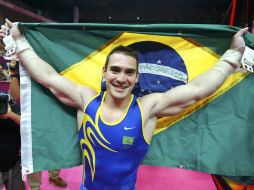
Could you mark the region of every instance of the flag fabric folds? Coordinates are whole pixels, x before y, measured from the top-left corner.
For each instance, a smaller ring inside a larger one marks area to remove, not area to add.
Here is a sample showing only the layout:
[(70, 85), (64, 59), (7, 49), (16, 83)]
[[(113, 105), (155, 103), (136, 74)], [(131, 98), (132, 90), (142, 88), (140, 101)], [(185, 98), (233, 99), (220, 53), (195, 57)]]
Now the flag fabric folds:
[[(166, 24), (135, 25), (113, 24), (77, 24), (35, 23), (20, 23), (19, 25), (28, 40), (38, 55), (52, 66), (62, 75), (77, 83), (90, 86), (100, 93), (102, 86), (102, 70), (108, 53), (115, 47), (119, 45), (129, 46), (138, 51), (140, 79), (135, 91), (139, 97), (153, 92), (161, 92), (179, 85), (185, 84), (192, 79), (212, 67), (229, 47), (233, 36), (240, 28), (218, 25), (198, 25)], [(222, 87), (209, 97), (194, 104), (176, 116), (159, 118), (153, 140), (149, 151), (142, 164), (150, 165), (183, 168), (222, 175), (237, 176), (241, 175), (254, 176), (254, 167), (253, 163), (254, 153), (254, 141), (252, 137), (254, 133), (254, 115), (253, 98), (254, 94), (253, 81), (253, 75), (246, 73), (236, 72), (228, 79)], [(77, 134), (76, 110), (62, 104), (46, 89), (30, 79), (25, 70), (21, 68), (22, 108), (21, 133), (22, 141), (22, 170), (24, 174), (42, 170), (72, 167), (82, 163)], [(254, 48), (254, 36), (248, 33), (243, 37), (249, 47)]]

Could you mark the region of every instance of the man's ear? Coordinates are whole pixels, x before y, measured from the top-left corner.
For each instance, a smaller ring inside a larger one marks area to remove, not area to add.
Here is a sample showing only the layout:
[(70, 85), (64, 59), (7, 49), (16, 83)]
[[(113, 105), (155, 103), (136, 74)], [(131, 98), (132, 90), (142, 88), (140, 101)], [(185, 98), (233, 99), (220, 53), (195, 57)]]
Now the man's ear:
[(105, 78), (106, 69), (105, 66), (102, 68), (102, 77)]

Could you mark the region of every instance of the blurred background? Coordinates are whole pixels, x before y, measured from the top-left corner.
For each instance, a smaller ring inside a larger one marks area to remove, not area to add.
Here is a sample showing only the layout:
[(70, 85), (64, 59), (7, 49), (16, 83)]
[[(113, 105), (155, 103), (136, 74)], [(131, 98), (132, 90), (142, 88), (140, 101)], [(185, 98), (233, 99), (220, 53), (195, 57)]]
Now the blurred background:
[(0, 0), (0, 21), (2, 22), (7, 17), (14, 21), (25, 22), (74, 22), (111, 23), (126, 23), (130, 24), (149, 23), (177, 23), (210, 24), (217, 24), (232, 25), (240, 27), (249, 26), (252, 30), (253, 24), (254, 0), (172, 0), (98, 0), (19, 0)]
[[(8, 17), (11, 21), (18, 22), (47, 22), (102, 23), (113, 23), (138, 24), (161, 23), (194, 24), (216, 24), (236, 26), (242, 28), (248, 26), (250, 32), (254, 33), (254, 0), (170, 0), (87, 0), (0, 0), (0, 24), (4, 24), (4, 19)], [(8, 80), (6, 61), (3, 59), (4, 51), (3, 43), (1, 41), (0, 46), (0, 81)]]

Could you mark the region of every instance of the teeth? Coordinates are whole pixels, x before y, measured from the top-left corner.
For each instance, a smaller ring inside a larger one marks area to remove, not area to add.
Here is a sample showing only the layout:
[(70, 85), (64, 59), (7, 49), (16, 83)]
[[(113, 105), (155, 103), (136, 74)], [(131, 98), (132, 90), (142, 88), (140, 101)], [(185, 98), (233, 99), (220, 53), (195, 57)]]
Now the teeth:
[(127, 87), (123, 86), (114, 85), (114, 87), (123, 89)]

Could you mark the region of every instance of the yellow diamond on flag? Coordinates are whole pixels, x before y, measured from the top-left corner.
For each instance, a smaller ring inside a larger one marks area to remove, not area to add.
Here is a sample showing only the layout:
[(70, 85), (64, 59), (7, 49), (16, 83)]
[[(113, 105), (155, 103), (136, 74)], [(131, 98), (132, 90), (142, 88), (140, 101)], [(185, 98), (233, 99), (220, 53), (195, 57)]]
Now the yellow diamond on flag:
[[(145, 34), (131, 33), (125, 32), (115, 38), (108, 43), (96, 50), (91, 54), (78, 63), (76, 63), (66, 70), (62, 72), (63, 76), (64, 76), (77, 83), (92, 87), (99, 93), (101, 89), (102, 69), (105, 63), (107, 56), (112, 49), (120, 45), (128, 46), (140, 42), (155, 42), (163, 44), (175, 50), (183, 60), (187, 70), (188, 81), (190, 81), (197, 76), (211, 68), (218, 60), (220, 56), (214, 52), (210, 49), (199, 43), (190, 38), (186, 38), (174, 36), (165, 36), (159, 35)], [(222, 94), (242, 80), (247, 74), (241, 73), (236, 73), (231, 76), (228, 79), (215, 93), (208, 97), (200, 101), (189, 107), (179, 114), (172, 117), (165, 117), (158, 119), (157, 126), (155, 133), (156, 134), (168, 128), (177, 122), (188, 116), (208, 103), (217, 97)]]

